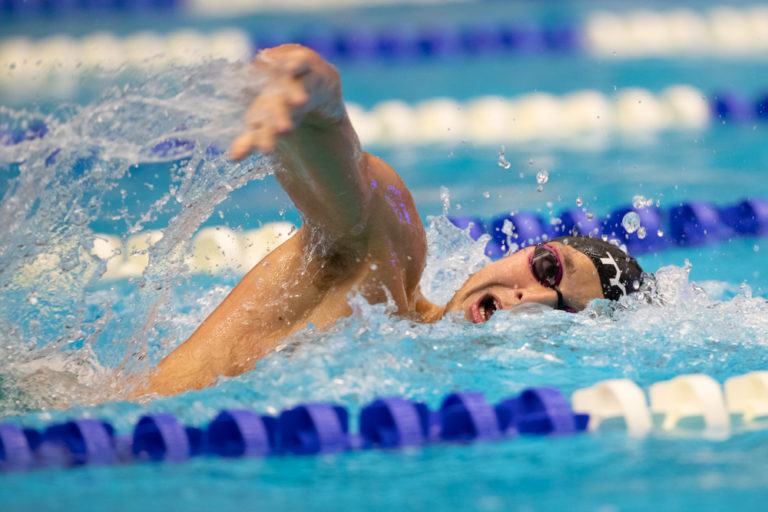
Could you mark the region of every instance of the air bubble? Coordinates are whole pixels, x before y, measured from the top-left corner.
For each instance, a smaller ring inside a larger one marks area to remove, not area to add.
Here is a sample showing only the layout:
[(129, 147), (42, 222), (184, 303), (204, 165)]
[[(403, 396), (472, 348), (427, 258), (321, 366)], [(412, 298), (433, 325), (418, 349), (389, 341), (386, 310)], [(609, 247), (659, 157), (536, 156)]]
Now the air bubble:
[(579, 196), (578, 198), (577, 196), (575, 203), (578, 208), (582, 207), (584, 203), (583, 199)]
[(636, 290), (638, 290), (640, 287), (640, 282), (638, 280), (634, 280), (632, 284), (633, 288)]
[(507, 170), (511, 168), (511, 163), (506, 159), (505, 154), (505, 146), (501, 146), (498, 153), (498, 166), (506, 170)]
[(664, 232), (661, 228), (657, 230), (657, 236), (661, 238), (662, 237), (664, 236)]
[(60, 263), (60, 267), (63, 271), (68, 272), (74, 270), (78, 266), (79, 262), (79, 258), (77, 254), (67, 254), (61, 258)]
[(645, 197), (641, 195), (634, 195), (633, 198), (632, 203), (634, 208), (637, 209), (641, 209), (645, 207), (647, 203), (647, 201)]
[(622, 225), (627, 233), (633, 233), (637, 231), (640, 227), (641, 221), (639, 216), (635, 211), (630, 211), (624, 215), (622, 221)]
[(484, 191), (482, 195), (483, 195), (483, 197), (487, 199), (488, 198), (490, 198), (490, 192), (488, 191)]
[(88, 215), (82, 208), (76, 208), (70, 213), (70, 218), (71, 222), (75, 225), (81, 226), (86, 224), (90, 221)]
[(637, 229), (637, 237), (640, 239), (645, 239), (647, 234), (646, 229), (645, 227), (641, 226)]
[(549, 175), (548, 171), (544, 169), (540, 169), (537, 173), (536, 178), (537, 183), (541, 186), (547, 183), (549, 179)]

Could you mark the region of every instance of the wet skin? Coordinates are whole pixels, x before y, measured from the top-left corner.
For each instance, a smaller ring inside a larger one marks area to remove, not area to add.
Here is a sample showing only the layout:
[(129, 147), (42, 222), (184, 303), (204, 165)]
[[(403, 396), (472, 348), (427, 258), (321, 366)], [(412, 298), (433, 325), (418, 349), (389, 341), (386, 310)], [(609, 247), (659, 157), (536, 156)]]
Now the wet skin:
[[(232, 160), (241, 160), (255, 151), (272, 157), (277, 169), (274, 176), (302, 214), (303, 224), (299, 231), (257, 264), (185, 342), (165, 357), (147, 379), (131, 393), (132, 398), (148, 394), (172, 394), (213, 385), (220, 376), (233, 376), (251, 370), (259, 359), (273, 350), (287, 337), (310, 324), (321, 330), (330, 327), (340, 318), (352, 314), (348, 301), (351, 294), (360, 294), (371, 303), (393, 302), (397, 314), (422, 322), (435, 322), (447, 313), (461, 312), (468, 321), (485, 322), (496, 309), (509, 309), (524, 303), (557, 304), (557, 292), (540, 284), (530, 271), (530, 247), (489, 265), (470, 277), (446, 306), (435, 305), (422, 295), (418, 285), (425, 265), (427, 245), (424, 228), (410, 192), (395, 171), (386, 162), (363, 151), (345, 110), (338, 71), (313, 51), (295, 44), (261, 51), (253, 63), (266, 83), (256, 94), (245, 116), (244, 130), (229, 149)], [(565, 266), (560, 288), (567, 306), (578, 312), (593, 298), (602, 297), (599, 279), (590, 258), (562, 244), (553, 243)]]
[[(525, 303), (537, 303), (555, 307), (557, 303), (557, 293), (551, 288), (545, 286), (538, 281), (532, 272), (529, 259), (535, 247), (528, 247), (489, 265), (472, 275), (455, 294), (445, 308), (445, 313), (462, 311), (464, 318), (477, 323), (487, 321), (496, 309), (510, 309)], [(581, 310), (593, 299), (603, 297), (599, 277), (591, 260), (584, 254), (558, 242), (553, 242), (547, 245), (553, 246), (560, 256), (564, 267), (563, 275), (559, 287), (567, 307), (575, 311)]]

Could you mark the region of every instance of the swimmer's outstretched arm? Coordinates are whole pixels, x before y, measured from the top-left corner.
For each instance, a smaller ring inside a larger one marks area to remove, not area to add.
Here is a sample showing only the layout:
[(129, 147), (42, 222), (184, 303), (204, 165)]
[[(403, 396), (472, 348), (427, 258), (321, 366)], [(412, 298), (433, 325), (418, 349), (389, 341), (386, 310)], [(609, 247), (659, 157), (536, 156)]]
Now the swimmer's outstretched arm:
[(370, 302), (394, 301), (399, 311), (404, 313), (418, 309), (418, 285), (426, 255), (425, 233), (410, 193), (395, 172), (385, 162), (363, 151), (344, 108), (338, 71), (316, 53), (299, 45), (287, 45), (260, 52), (253, 64), (267, 77), (266, 84), (256, 95), (246, 115), (246, 128), (230, 148), (231, 157), (237, 161), (256, 151), (273, 156), (278, 168), (275, 176), (301, 212), (304, 222), (298, 232), (255, 266), (187, 340), (164, 359), (150, 376), (148, 387), (134, 392), (134, 396), (150, 393), (172, 394), (213, 384), (219, 376), (233, 376), (253, 368), (255, 361), (275, 348), (282, 339), (310, 323), (320, 328), (329, 326), (350, 312), (346, 297), (352, 290), (362, 292)]
[(346, 112), (342, 98), (340, 78), (336, 69), (313, 51), (298, 45), (285, 45), (260, 52), (253, 64), (268, 78), (265, 86), (251, 104), (246, 115), (246, 129), (233, 143), (230, 152), (232, 158), (238, 161), (254, 151), (276, 155), (285, 172), (276, 172), (276, 177), (303, 215), (305, 221), (319, 225), (332, 236), (345, 236), (365, 219), (372, 192), (366, 181), (368, 172), (366, 158)]

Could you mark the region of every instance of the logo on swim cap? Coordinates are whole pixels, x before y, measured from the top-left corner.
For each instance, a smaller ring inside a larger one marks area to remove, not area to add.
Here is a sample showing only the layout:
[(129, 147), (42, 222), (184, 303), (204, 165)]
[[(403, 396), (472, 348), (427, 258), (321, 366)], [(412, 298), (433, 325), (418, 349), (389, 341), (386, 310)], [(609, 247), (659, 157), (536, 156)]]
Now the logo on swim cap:
[(609, 279), (609, 285), (617, 287), (622, 292), (622, 296), (627, 295), (625, 286), (620, 280), (622, 272), (617, 263), (610, 252), (606, 252), (607, 258), (600, 258), (600, 262), (606, 265), (612, 265), (615, 270), (615, 276)]

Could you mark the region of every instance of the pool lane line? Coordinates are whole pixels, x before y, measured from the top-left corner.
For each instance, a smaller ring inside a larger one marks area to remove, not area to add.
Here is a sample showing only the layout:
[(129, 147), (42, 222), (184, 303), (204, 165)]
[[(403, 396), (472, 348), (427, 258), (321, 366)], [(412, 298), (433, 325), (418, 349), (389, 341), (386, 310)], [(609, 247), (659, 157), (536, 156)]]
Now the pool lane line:
[(14, 423), (0, 423), (0, 473), (43, 468), (70, 468), (82, 466), (159, 462), (179, 463), (200, 456), (228, 458), (320, 455), (360, 450), (412, 448), (433, 444), (488, 442), (527, 436), (562, 436), (610, 430), (627, 432), (629, 436), (696, 437), (713, 440), (725, 440), (735, 431), (765, 430), (768, 426), (768, 371), (756, 371), (726, 379), (724, 387), (706, 374), (688, 374), (651, 384), (648, 389), (649, 401), (642, 388), (629, 379), (609, 379), (575, 391), (569, 402), (558, 389), (550, 387), (529, 388), (491, 405), (479, 391), (450, 392), (435, 411), (423, 403), (396, 396), (376, 398), (361, 409), (358, 419), (358, 432), (350, 432), (349, 411), (341, 405), (324, 402), (299, 404), (271, 417), (243, 409), (224, 409), (204, 427), (186, 426), (172, 414), (159, 412), (146, 414), (139, 419), (131, 434), (119, 435), (109, 422), (91, 418), (58, 422), (39, 430), (22, 427)]

